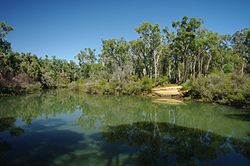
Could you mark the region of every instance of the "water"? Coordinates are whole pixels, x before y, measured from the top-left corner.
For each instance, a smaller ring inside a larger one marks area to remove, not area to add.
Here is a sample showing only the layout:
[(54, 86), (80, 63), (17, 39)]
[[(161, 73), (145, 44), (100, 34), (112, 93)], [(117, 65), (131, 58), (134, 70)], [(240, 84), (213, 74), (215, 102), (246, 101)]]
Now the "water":
[(150, 98), (130, 96), (113, 97), (101, 96), (92, 96), (66, 91), (50, 91), (45, 93), (22, 96), (0, 98), (0, 165), (36, 166), (43, 165), (143, 165), (250, 165), (250, 114), (241, 110), (215, 104), (211, 104), (192, 102), (188, 102), (183, 105), (170, 105), (153, 103)]

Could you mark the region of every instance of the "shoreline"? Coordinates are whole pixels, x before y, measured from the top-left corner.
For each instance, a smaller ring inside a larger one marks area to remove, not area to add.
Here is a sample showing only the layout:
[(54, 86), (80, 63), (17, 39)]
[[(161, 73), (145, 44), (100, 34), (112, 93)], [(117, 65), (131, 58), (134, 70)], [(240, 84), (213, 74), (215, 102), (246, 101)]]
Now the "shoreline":
[[(180, 96), (175, 96), (171, 97), (165, 96), (154, 96), (152, 92), (148, 93), (134, 94), (122, 94), (116, 95), (118, 94), (109, 94), (93, 93), (89, 93), (85, 91), (81, 90), (75, 90), (71, 88), (67, 87), (68, 88), (61, 88), (47, 89), (43, 89), (41, 90), (28, 93), (24, 93), (14, 94), (16, 93), (10, 94), (0, 94), (0, 100), (2, 97), (6, 97), (30, 95), (38, 93), (43, 93), (43, 92), (56, 90), (57, 91), (64, 90), (81, 93), (89, 95), (104, 96), (138, 96), (151, 98), (152, 100), (156, 99), (167, 100), (173, 100), (183, 102), (198, 102), (205, 103), (222, 105), (234, 108), (241, 109), (247, 112), (250, 112), (249, 108), (250, 108), (249, 106), (241, 106), (225, 104), (214, 101), (210, 101), (207, 99), (197, 99), (191, 98), (191, 96), (186, 97)], [(163, 102), (159, 102), (159, 103), (164, 104)], [(172, 104), (170, 103), (165, 103), (168, 104)]]

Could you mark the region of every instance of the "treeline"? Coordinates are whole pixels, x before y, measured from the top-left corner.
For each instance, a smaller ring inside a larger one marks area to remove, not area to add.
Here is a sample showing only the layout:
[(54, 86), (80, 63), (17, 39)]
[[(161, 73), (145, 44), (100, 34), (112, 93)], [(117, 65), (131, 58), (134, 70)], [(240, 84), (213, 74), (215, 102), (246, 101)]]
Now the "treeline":
[[(203, 22), (201, 19), (189, 18), (185, 16), (179, 21), (173, 21), (172, 26), (173, 32), (167, 27), (161, 29), (158, 24), (153, 25), (147, 22), (143, 23), (135, 29), (139, 36), (136, 40), (127, 41), (123, 38), (118, 39), (102, 40), (102, 46), (101, 53), (97, 54), (95, 49), (87, 48), (82, 50), (76, 56), (78, 64), (73, 61), (60, 60), (54, 57), (51, 59), (38, 57), (29, 53), (18, 53), (11, 51), (10, 43), (6, 39), (7, 33), (14, 29), (1, 22), (0, 30), (1, 34), (0, 45), (0, 84), (1, 88), (0, 93), (9, 93), (22, 92), (28, 89), (51, 88), (70, 86), (77, 88), (81, 88), (90, 93), (115, 94), (138, 94), (150, 91), (153, 85), (154, 86), (170, 83), (176, 83), (181, 84), (187, 81), (192, 82), (201, 78), (208, 79), (207, 75), (214, 73), (221, 73), (223, 77), (227, 78), (226, 74), (233, 74), (237, 77), (249, 78), (250, 68), (250, 28), (243, 29), (234, 33), (233, 35), (221, 35), (215, 32), (210, 31), (202, 26)], [(195, 96), (206, 97), (203, 95), (199, 95), (195, 92)], [(190, 82), (188, 88), (192, 90), (192, 85)], [(249, 94), (244, 94), (244, 101)], [(243, 84), (249, 84), (248, 79)], [(211, 100), (215, 99), (211, 96)]]

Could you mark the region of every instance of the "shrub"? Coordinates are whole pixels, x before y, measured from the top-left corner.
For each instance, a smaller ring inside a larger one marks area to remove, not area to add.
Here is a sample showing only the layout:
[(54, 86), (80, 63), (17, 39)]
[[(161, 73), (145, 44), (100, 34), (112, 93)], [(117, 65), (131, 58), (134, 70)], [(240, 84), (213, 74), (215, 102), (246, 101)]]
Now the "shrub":
[(154, 86), (164, 86), (168, 84), (169, 84), (169, 78), (166, 76), (160, 76), (162, 77), (158, 77), (156, 81)]
[(234, 68), (232, 64), (225, 64), (224, 66), (223, 64), (223, 69), (224, 73), (232, 73), (234, 70)]
[(137, 95), (142, 93), (142, 86), (140, 82), (131, 81), (127, 83), (124, 87), (122, 93), (125, 94), (129, 95), (129, 94), (133, 95)]
[(93, 83), (94, 84), (85, 84), (84, 87), (85, 87), (84, 90), (86, 93), (91, 94), (98, 94), (99, 93), (98, 88), (98, 86), (97, 85)]
[(146, 76), (142, 78), (140, 82), (142, 87), (142, 91), (145, 92), (149, 93), (150, 92), (151, 92), (153, 85), (153, 80)]
[(113, 95), (123, 95), (121, 94), (130, 95), (138, 95), (142, 93), (147, 93), (151, 92), (153, 81), (149, 78), (144, 76), (141, 80), (137, 78), (139, 77), (129, 76), (128, 81), (124, 82), (116, 80), (110, 80), (102, 78), (103, 79), (95, 80), (90, 80), (92, 79), (84, 80), (80, 80), (76, 82), (69, 84), (69, 87), (74, 90), (81, 90), (85, 92), (85, 93), (94, 94)]
[(73, 82), (68, 85), (68, 88), (72, 89), (70, 90), (80, 91), (84, 91), (85, 87), (83, 83), (78, 83), (78, 81), (74, 82)]
[(123, 94), (120, 92), (122, 92), (123, 84), (120, 82), (116, 80), (111, 80), (113, 81), (108, 82), (107, 86), (108, 92), (108, 94), (112, 94), (117, 95)]
[(196, 98), (205, 99), (209, 101), (214, 101), (219, 103), (232, 105), (245, 106), (250, 104), (249, 100), (250, 98), (250, 80), (249, 76), (245, 75), (230, 74), (220, 73), (212, 73), (206, 77), (202, 76), (196, 79), (190, 80), (185, 83), (184, 87), (190, 89), (189, 94), (192, 98)]
[(32, 93), (40, 91), (42, 88), (41, 84), (38, 82), (33, 84), (28, 84), (25, 88), (25, 92), (28, 93)]

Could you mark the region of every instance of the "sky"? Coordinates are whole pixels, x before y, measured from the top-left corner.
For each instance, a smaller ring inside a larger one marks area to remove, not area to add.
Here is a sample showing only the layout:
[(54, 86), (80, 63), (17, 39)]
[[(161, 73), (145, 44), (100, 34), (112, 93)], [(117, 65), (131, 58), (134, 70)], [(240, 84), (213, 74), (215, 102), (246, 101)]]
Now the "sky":
[(250, 0), (150, 0), (58, 0), (0, 0), (0, 21), (12, 26), (14, 30), (8, 34), (8, 40), (12, 45), (12, 50), (20, 52), (31, 52), (43, 58), (45, 55), (54, 56), (68, 60), (73, 60), (75, 55), (82, 49), (90, 47), (96, 49), (98, 53), (101, 48), (101, 40), (124, 37), (127, 40), (131, 40), (136, 39), (139, 35), (133, 30), (143, 22), (149, 22), (153, 24), (158, 24), (162, 27), (166, 26), (171, 27), (172, 21), (180, 20), (184, 16), (202, 18), (204, 21), (203, 27), (207, 28), (212, 31), (222, 34), (232, 34), (237, 31), (250, 26)]

